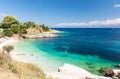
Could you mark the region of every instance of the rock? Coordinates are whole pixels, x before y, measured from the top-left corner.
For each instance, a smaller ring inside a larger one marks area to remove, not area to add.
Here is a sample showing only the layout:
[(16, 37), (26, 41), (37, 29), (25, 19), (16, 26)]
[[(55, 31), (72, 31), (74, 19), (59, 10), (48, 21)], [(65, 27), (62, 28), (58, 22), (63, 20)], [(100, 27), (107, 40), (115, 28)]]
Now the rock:
[(63, 67), (59, 67), (58, 72), (51, 73), (47, 73), (46, 72), (47, 76), (51, 76), (51, 78), (56, 79), (111, 79), (113, 78), (101, 76), (95, 75), (92, 74), (82, 68), (72, 65), (68, 64), (64, 64), (64, 66)]
[(95, 78), (91, 78), (87, 77), (84, 79), (97, 79)]
[(102, 73), (106, 76), (112, 77), (114, 74), (114, 73), (111, 69), (105, 68), (101, 68), (100, 71)]
[(120, 68), (120, 64), (119, 64), (116, 66)]
[(90, 69), (94, 69), (96, 67), (94, 65), (90, 65), (88, 66)]
[(61, 71), (58, 67), (58, 72), (60, 72)]
[(94, 63), (88, 62), (85, 63), (88, 65), (92, 65)]
[(86, 62), (86, 63), (88, 66), (88, 68), (93, 69), (95, 68), (95, 65), (94, 64), (90, 62)]
[(28, 37), (24, 36), (22, 36), (23, 39), (24, 37), (24, 39)]
[(120, 69), (115, 69), (113, 70), (114, 74), (113, 79), (120, 79)]

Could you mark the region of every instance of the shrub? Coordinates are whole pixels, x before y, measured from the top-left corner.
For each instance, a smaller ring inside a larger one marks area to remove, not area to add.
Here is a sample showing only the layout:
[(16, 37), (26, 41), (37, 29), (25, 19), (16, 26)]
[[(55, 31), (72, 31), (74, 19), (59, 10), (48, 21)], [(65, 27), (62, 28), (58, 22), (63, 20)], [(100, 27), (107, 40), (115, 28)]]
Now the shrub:
[(13, 46), (9, 45), (5, 46), (3, 48), (4, 51), (8, 51), (6, 52), (9, 53), (15, 48)]
[(19, 21), (17, 20), (12, 16), (6, 16), (6, 18), (5, 16), (3, 20), (0, 24), (0, 27), (4, 29), (6, 28), (10, 28), (12, 24), (19, 24)]
[(37, 25), (33, 22), (30, 21), (26, 22), (23, 24), (27, 27), (25, 28), (33, 28)]
[(9, 64), (9, 69), (14, 73), (18, 73), (17, 69), (13, 64)]
[(13, 34), (13, 32), (11, 30), (7, 29), (6, 29), (4, 30), (3, 31), (3, 35), (5, 36), (9, 36), (10, 38)]
[(10, 30), (16, 34), (18, 33), (19, 29), (18, 24), (12, 24), (10, 29), (12, 29)]
[(27, 32), (26, 28), (24, 24), (19, 24), (18, 27), (19, 33), (22, 34), (26, 34)]
[(43, 28), (41, 29), (46, 32), (47, 31), (49, 31), (49, 27), (44, 25), (43, 23), (42, 25), (39, 25)]

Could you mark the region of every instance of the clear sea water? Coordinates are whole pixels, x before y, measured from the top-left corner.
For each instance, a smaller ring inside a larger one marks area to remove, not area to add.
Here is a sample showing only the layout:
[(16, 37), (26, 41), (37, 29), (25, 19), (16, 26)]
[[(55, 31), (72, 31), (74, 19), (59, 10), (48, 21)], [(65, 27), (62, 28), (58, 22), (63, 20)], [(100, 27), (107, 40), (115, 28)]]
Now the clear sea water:
[[(25, 59), (24, 60), (32, 62), (38, 65), (44, 70), (48, 72), (50, 72), (57, 71), (58, 67), (63, 66), (64, 63), (67, 63), (75, 65), (83, 68), (95, 74), (99, 74), (98, 70), (103, 67), (112, 68), (113, 68), (118, 64), (120, 63), (120, 29), (109, 28), (98, 28), (100, 29), (94, 28), (90, 29), (90, 28), (69, 28), (60, 28), (56, 30), (58, 30), (66, 32), (67, 33), (59, 34), (61, 36), (57, 38), (48, 38), (40, 39), (22, 40), (18, 41), (15, 45), (15, 51), (19, 51), (26, 54), (29, 57)], [(33, 56), (30, 55), (33, 54)]]

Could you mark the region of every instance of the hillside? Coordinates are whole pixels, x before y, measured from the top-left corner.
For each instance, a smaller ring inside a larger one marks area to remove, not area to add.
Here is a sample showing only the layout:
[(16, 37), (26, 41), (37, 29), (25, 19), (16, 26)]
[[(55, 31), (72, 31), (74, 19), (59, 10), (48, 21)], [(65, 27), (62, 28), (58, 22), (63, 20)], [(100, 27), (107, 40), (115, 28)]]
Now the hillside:
[(10, 58), (9, 54), (1, 52), (0, 53), (0, 79), (46, 79), (45, 75), (41, 69), (36, 66), (32, 64), (22, 63), (24, 62), (19, 62), (15, 61)]

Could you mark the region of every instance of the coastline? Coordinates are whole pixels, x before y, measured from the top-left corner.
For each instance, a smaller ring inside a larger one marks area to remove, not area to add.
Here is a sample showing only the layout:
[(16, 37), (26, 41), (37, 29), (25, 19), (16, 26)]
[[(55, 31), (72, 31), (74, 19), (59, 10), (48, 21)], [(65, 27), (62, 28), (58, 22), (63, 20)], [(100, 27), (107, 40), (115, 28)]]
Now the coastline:
[[(2, 47), (6, 46), (7, 45), (12, 45), (12, 42), (13, 44), (16, 40), (17, 42), (17, 39), (10, 37), (12, 38), (6, 37), (5, 38), (1, 38), (2, 40), (0, 44), (0, 49), (2, 49)], [(1, 50), (1, 51), (2, 51), (3, 50)]]
[(51, 29), (47, 32), (43, 32), (39, 33), (41, 32), (35, 33), (34, 32), (29, 34), (29, 33), (25, 35), (22, 36), (29, 39), (40, 38), (53, 38), (58, 37), (60, 36), (56, 34), (64, 33), (66, 32), (64, 32), (52, 29)]
[[(72, 65), (68, 64), (64, 64), (64, 66), (59, 68), (60, 71), (58, 72), (59, 71), (53, 72), (46, 72), (44, 73), (48, 76), (47, 77), (51, 78), (50, 77), (54, 79), (54, 78), (65, 79), (81, 79), (92, 78), (99, 79), (97, 78), (102, 79), (112, 79), (112, 78), (101, 76), (94, 75), (82, 68)], [(22, 55), (23, 56), (26, 57), (26, 55), (23, 55), (25, 54), (19, 52), (19, 53), (15, 51), (12, 51), (10, 54), (13, 60), (21, 62), (30, 63), (36, 64), (38, 63), (29, 62), (25, 60), (21, 60)], [(11, 46), (14, 42), (15, 44), (15, 41), (20, 41), (15, 39), (15, 38), (5, 38), (7, 39), (0, 44), (0, 50), (3, 46), (8, 45), (10, 44)]]
[(48, 77), (50, 77), (54, 79), (54, 78), (63, 79), (113, 79), (109, 77), (100, 76), (92, 74), (84, 69), (70, 64), (66, 64), (66, 63), (61, 67), (59, 68), (57, 72), (53, 73), (46, 73)]

